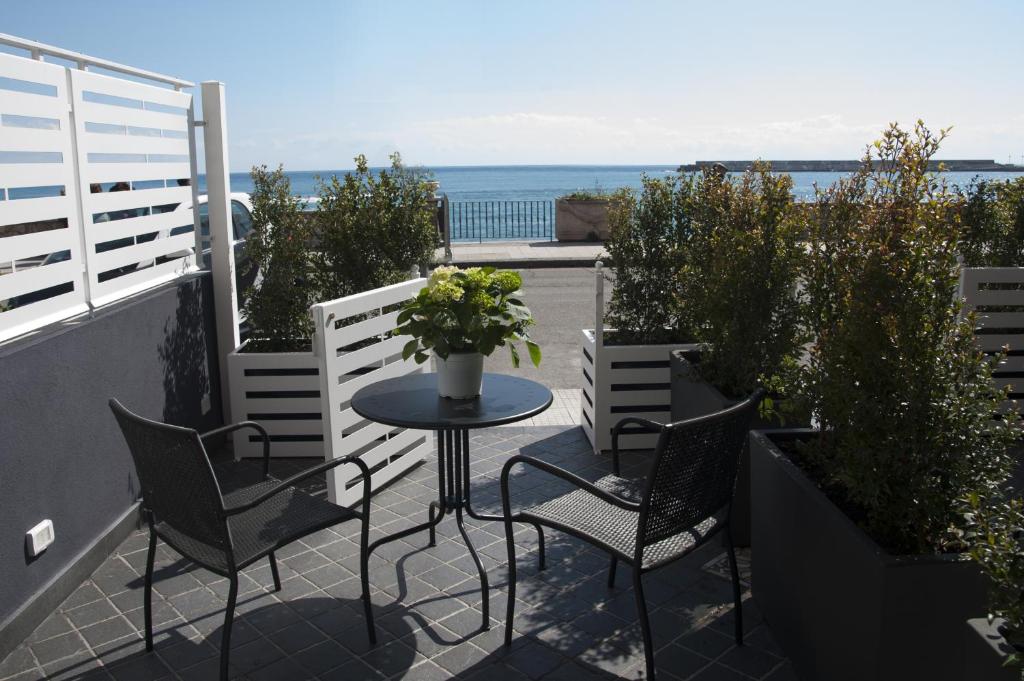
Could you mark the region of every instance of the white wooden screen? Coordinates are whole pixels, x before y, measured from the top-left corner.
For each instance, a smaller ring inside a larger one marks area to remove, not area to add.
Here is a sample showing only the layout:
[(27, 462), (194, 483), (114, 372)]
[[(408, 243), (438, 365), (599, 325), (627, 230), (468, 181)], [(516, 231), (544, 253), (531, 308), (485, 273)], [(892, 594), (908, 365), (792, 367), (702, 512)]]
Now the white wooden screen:
[(79, 70), (70, 70), (85, 234), (84, 243), (91, 303), (100, 305), (161, 283), (195, 268), (193, 213), (177, 209), (192, 202), (188, 117), (191, 94)]
[(63, 67), (0, 53), (0, 341), (87, 310), (86, 293), (83, 283), (74, 152), (66, 71)]
[[(429, 433), (377, 424), (363, 419), (350, 408), (351, 397), (360, 388), (383, 379), (423, 371), (425, 367), (402, 359), (401, 350), (409, 337), (392, 336), (400, 304), (413, 297), (425, 285), (426, 279), (420, 278), (316, 305), (312, 309), (315, 325), (314, 351), (319, 361), (325, 454), (328, 459), (358, 454), (371, 470), (371, 483), (374, 490), (399, 476), (422, 460), (432, 449)], [(336, 467), (328, 478), (329, 500), (340, 505), (350, 505), (362, 498), (359, 471), (354, 465)]]
[[(993, 371), (993, 380), (999, 388), (1010, 386), (1010, 399), (1020, 401), (1024, 396), (1024, 267), (1006, 267), (976, 268), (964, 267), (961, 276), (961, 291), (965, 301), (964, 310), (976, 312), (975, 340), (982, 351), (993, 355), (1007, 348), (1007, 355)], [(1013, 406), (1007, 402), (1002, 408), (1009, 409)]]

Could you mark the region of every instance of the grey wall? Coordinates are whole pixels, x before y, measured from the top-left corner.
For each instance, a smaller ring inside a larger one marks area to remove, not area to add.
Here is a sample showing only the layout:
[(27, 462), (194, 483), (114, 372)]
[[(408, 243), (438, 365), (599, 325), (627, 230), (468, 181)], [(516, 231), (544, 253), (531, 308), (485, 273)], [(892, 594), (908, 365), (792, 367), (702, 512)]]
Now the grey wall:
[[(106, 401), (112, 396), (144, 416), (205, 430), (221, 424), (211, 277), (207, 272), (183, 278), (128, 301), (111, 305), (90, 319), (63, 325), (32, 338), (0, 345), (0, 641), (13, 615), (130, 509), (139, 491), (130, 455)], [(25, 550), (24, 533), (46, 517), (54, 521), (56, 541), (43, 555), (30, 560)], [(209, 396), (205, 410), (203, 396)]]

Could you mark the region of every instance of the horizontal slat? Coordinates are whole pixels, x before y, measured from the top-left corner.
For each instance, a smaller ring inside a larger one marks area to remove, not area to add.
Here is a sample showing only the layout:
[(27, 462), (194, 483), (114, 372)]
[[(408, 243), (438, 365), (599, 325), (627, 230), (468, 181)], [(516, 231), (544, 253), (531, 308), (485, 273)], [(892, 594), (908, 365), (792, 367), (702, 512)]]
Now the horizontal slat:
[(76, 87), (121, 97), (146, 100), (163, 104), (187, 108), (191, 99), (191, 94), (165, 87), (161, 87), (126, 79), (88, 71), (72, 70), (72, 80)]
[(69, 225), (75, 225), (77, 216), (72, 197), (66, 196), (56, 196), (40, 198), (0, 201), (0, 225), (7, 225), (31, 222), (43, 221), (65, 217), (69, 219)]
[(390, 378), (416, 372), (420, 367), (413, 362), (395, 362), (361, 376), (352, 379), (338, 385), (337, 390), (332, 390), (332, 400), (348, 401), (354, 393), (364, 386)]
[(89, 101), (84, 101), (76, 96), (76, 121), (87, 122), (125, 124), (140, 127), (148, 127), (164, 129), (179, 129), (187, 119), (185, 115), (180, 115), (150, 110), (143, 110), (120, 106), (103, 104)]
[(70, 188), (74, 181), (72, 159), (66, 156), (64, 164), (0, 164), (0, 187), (27, 187), (61, 185), (69, 186), (68, 193), (72, 193)]
[[(359, 449), (375, 441), (389, 432), (394, 429), (393, 427), (371, 422), (364, 426), (340, 439), (341, 444), (344, 446), (345, 450), (351, 452)], [(332, 428), (331, 436), (335, 438), (335, 442), (339, 441), (338, 432)]]
[(279, 414), (302, 413), (315, 413), (321, 410), (321, 401), (319, 397), (276, 397), (260, 399), (246, 398), (243, 408), (249, 413)]
[[(90, 253), (94, 251), (93, 245), (113, 240), (155, 232), (168, 232), (173, 228), (192, 224), (188, 213), (171, 212), (153, 215), (87, 224), (86, 231), (87, 245)], [(185, 235), (175, 235), (175, 238), (187, 236), (188, 246), (194, 246), (194, 235), (189, 233)], [(147, 243), (161, 243), (159, 240)]]
[(319, 375), (303, 376), (246, 376), (239, 374), (238, 379), (238, 385), (245, 391), (259, 390), (268, 391), (274, 391), (287, 390), (291, 391), (312, 390), (320, 390)]
[(392, 330), (396, 327), (398, 312), (396, 311), (365, 320), (327, 333), (326, 337), (327, 347), (344, 347), (372, 337), (378, 336)]
[(72, 261), (51, 264), (43, 267), (35, 267), (27, 270), (6, 275), (0, 277), (0, 300), (5, 300), (12, 297), (26, 294), (70, 281), (77, 284), (81, 277), (79, 264)]
[[(3, 102), (0, 106), (0, 113), (51, 118), (56, 118), (62, 121), (62, 128), (66, 129), (69, 107), (66, 99), (63, 95), (64, 89), (62, 85), (58, 90), (58, 96), (54, 97), (7, 90), (3, 90)], [(5, 76), (10, 77), (9, 73), (0, 65), (0, 70)]]
[(79, 134), (79, 145), (87, 153), (164, 154), (189, 154), (189, 145), (187, 139), (166, 138), (149, 136), (101, 134), (85, 132)]
[[(270, 435), (310, 435), (321, 436), (323, 433), (323, 424), (321, 420), (306, 420), (308, 419), (282, 420), (274, 419), (268, 420), (250, 417), (249, 420), (253, 420), (265, 427)], [(254, 435), (251, 430), (249, 435)]]
[[(303, 458), (315, 458), (322, 459), (324, 455), (324, 443), (320, 441), (299, 441), (295, 442), (283, 441), (271, 442), (271, 455), (272, 459)], [(236, 458), (262, 458), (262, 444), (246, 442), (241, 445), (235, 445), (234, 450)], [(275, 466), (271, 463), (271, 473), (274, 474)]]
[(995, 369), (997, 372), (1018, 371), (1024, 371), (1024, 356), (1008, 356), (1003, 359)]
[(84, 191), (89, 192), (89, 184), (128, 181), (139, 181), (186, 178), (190, 177), (190, 167), (188, 163), (88, 163), (83, 161), (81, 168)]
[(1014, 305), (1024, 305), (1024, 290), (987, 290), (965, 295), (968, 309), (972, 309), (979, 306)]
[(176, 186), (168, 188), (115, 192), (108, 192), (92, 193), (86, 196), (86, 210), (89, 214), (141, 207), (146, 207), (176, 203), (192, 204), (191, 187), (187, 186), (181, 187)]
[(377, 344), (339, 355), (333, 358), (328, 358), (327, 364), (329, 372), (334, 376), (345, 374), (370, 365), (384, 356), (400, 353), (402, 348), (409, 338), (396, 336)]
[(1024, 281), (1024, 267), (983, 267), (981, 268), (964, 268), (963, 273), (965, 289), (982, 282), (993, 283), (1016, 283)]
[(609, 392), (608, 401), (609, 406), (630, 405), (650, 405), (661, 404), (668, 405), (671, 401), (671, 394), (670, 390), (646, 390), (642, 391), (621, 391)]
[(669, 410), (654, 412), (634, 412), (610, 413), (609, 429), (621, 420), (625, 418), (637, 417), (646, 419), (661, 423), (669, 423), (671, 418)]
[(1024, 335), (1020, 334), (998, 334), (994, 335), (976, 335), (975, 338), (979, 348), (984, 351), (989, 352), (997, 351), (1008, 345), (1011, 350), (1024, 350)]
[(998, 313), (979, 313), (975, 319), (977, 328), (1017, 328), (1024, 329), (1024, 312), (1002, 312)]
[[(61, 152), (64, 156), (64, 162), (69, 164), (72, 160), (67, 152), (67, 131), (56, 129), (47, 129), (12, 127), (0, 125), (0, 151)], [(1, 108), (0, 113), (10, 113)]]
[(74, 291), (26, 306), (0, 313), (0, 341), (4, 341), (29, 332), (42, 326), (68, 318), (87, 311), (88, 307), (84, 300), (84, 293), (82, 287), (78, 286)]
[(0, 261), (15, 260), (25, 258), (30, 258), (63, 250), (72, 250), (72, 258), (77, 258), (77, 233), (69, 227), (69, 228), (0, 239)]
[(425, 450), (430, 440), (424, 431), (405, 429), (386, 441), (359, 456), (371, 468), (376, 466), (399, 453), (402, 449), (415, 445), (419, 440), (423, 440), (422, 446)]
[(603, 377), (607, 377), (607, 383), (609, 386), (617, 384), (662, 383), (669, 382), (671, 375), (671, 371), (669, 367), (658, 367), (656, 368), (630, 368), (618, 369), (610, 368), (605, 370)]
[(177, 278), (183, 274), (195, 270), (194, 265), (188, 266), (180, 258), (166, 263), (128, 274), (110, 281), (99, 283), (93, 276), (90, 285), (90, 295), (92, 304), (97, 307), (105, 305), (154, 287)]
[(182, 234), (102, 253), (88, 253), (87, 261), (93, 271), (92, 276), (109, 270), (127, 266), (137, 263), (143, 263), (161, 256), (185, 251), (194, 245), (194, 239), (192, 234)]
[[(58, 96), (63, 92), (66, 86), (65, 68), (61, 66), (6, 53), (0, 53), (0, 69), (5, 76), (28, 81), (52, 85), (58, 88)], [(52, 99), (53, 98), (40, 96), (40, 98)]]
[(427, 281), (424, 277), (415, 279), (360, 293), (319, 304), (325, 311), (325, 320), (332, 312), (337, 318), (341, 319), (363, 313), (400, 302), (415, 296)]
[(603, 345), (601, 349), (602, 358), (606, 361), (612, 362), (627, 361), (669, 361), (673, 350), (692, 347), (690, 345), (674, 345), (630, 346)]
[(319, 365), (317, 358), (308, 352), (278, 353), (264, 353), (244, 352), (246, 345), (242, 345), (241, 351), (229, 353), (228, 360), (232, 366), (243, 370), (247, 368), (256, 369), (317, 369)]

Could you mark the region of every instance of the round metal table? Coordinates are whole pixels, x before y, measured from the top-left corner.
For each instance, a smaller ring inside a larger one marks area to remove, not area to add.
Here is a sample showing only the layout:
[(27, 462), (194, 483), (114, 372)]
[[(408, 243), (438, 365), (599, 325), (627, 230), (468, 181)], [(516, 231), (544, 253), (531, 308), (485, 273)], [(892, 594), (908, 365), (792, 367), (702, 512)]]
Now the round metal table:
[[(483, 514), (473, 511), (470, 499), (469, 430), (517, 422), (541, 413), (551, 405), (553, 397), (549, 389), (533, 381), (514, 376), (484, 373), (482, 395), (472, 399), (439, 398), (437, 391), (437, 375), (433, 373), (418, 373), (384, 380), (362, 388), (352, 396), (351, 408), (362, 417), (383, 424), (414, 429), (435, 430), (437, 434), (438, 501), (431, 501), (428, 511), (428, 521), (376, 540), (367, 549), (368, 555), (381, 545), (425, 530), (429, 530), (429, 545), (435, 545), (435, 526), (448, 514), (454, 511), (458, 528), (478, 570), (481, 584), (483, 628), (489, 629), (489, 595), (487, 574), (465, 529), (463, 513), (477, 520), (504, 521), (504, 516)], [(541, 543), (544, 535), (539, 532)]]

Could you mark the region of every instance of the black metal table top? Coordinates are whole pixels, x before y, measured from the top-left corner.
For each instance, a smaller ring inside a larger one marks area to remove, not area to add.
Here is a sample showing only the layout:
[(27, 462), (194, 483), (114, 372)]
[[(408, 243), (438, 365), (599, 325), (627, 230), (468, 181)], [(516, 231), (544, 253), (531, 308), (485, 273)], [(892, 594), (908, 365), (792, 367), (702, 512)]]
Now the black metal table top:
[(520, 377), (488, 373), (484, 373), (482, 395), (472, 399), (455, 399), (439, 397), (437, 391), (437, 375), (433, 373), (417, 373), (384, 380), (367, 386), (357, 391), (352, 397), (351, 406), (356, 413), (367, 419), (388, 425), (426, 430), (482, 428), (511, 423), (529, 418), (544, 411), (552, 402), (552, 391), (539, 383)]

